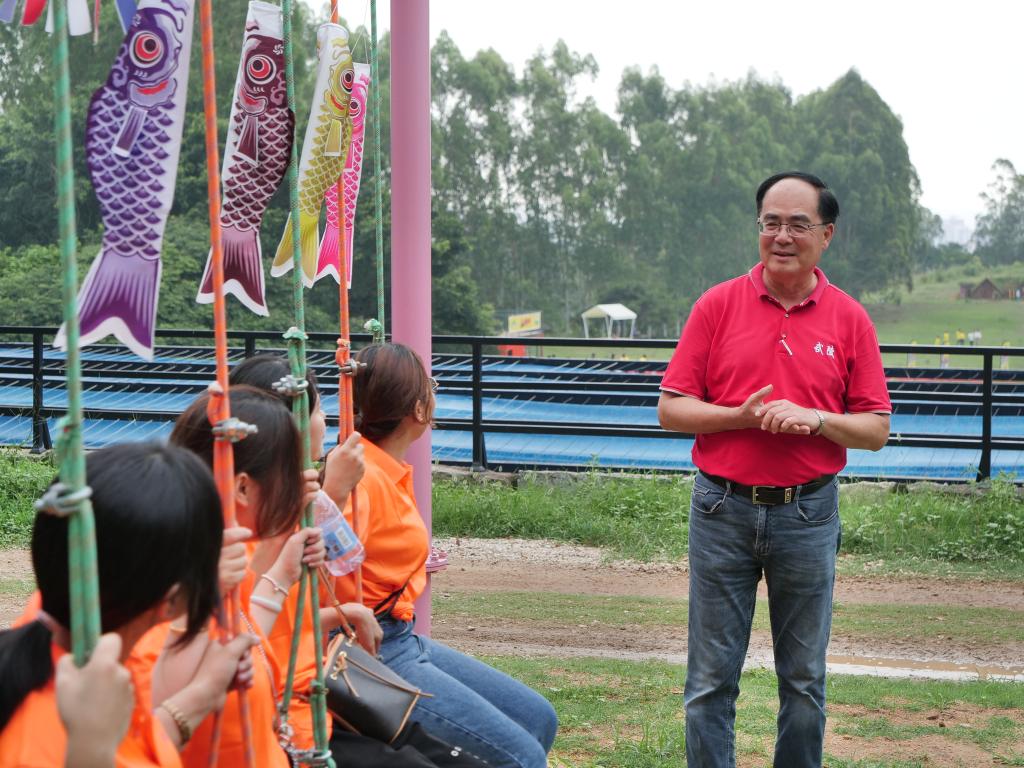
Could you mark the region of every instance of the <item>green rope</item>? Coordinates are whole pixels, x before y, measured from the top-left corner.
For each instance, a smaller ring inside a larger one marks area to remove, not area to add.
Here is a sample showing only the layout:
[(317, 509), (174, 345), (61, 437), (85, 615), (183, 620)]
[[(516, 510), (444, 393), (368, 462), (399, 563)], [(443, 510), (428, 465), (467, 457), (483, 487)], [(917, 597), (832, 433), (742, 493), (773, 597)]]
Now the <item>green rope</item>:
[[(61, 432), (57, 442), (60, 480), (71, 494), (85, 487), (86, 477), (81, 431), (82, 416), (79, 341), (80, 337), (77, 301), (76, 234), (72, 156), (68, 33), (66, 0), (56, 0), (54, 4), (54, 40), (56, 156), (60, 252), (63, 275), (63, 310), (67, 347), (66, 364), (68, 411), (61, 423)], [(76, 665), (82, 666), (88, 659), (100, 636), (99, 592), (94, 518), (91, 503), (86, 499), (78, 503), (78, 509), (69, 517), (69, 568), (72, 649)]]
[(371, 88), (373, 92), (373, 110), (375, 185), (376, 276), (377, 286), (377, 318), (367, 323), (367, 330), (372, 331), (374, 344), (382, 344), (385, 339), (385, 315), (383, 249), (383, 212), (382, 189), (380, 98), (381, 87), (378, 68), (378, 42), (376, 8), (376, 0), (371, 0)]
[[(305, 606), (305, 589), (309, 589), (314, 638), (316, 638), (316, 677), (310, 691), (310, 701), (314, 730), (316, 752), (328, 754), (327, 763), (332, 768), (336, 766), (328, 751), (326, 703), (323, 668), (319, 640), (322, 636), (318, 600), (318, 579), (316, 571), (303, 565), (303, 574), (300, 580), (296, 614), (284, 694), (280, 709), (282, 723), (287, 724), (287, 713), (294, 689), (294, 677)], [(285, 333), (292, 374), (296, 379), (304, 380), (306, 375), (306, 345), (301, 236), (299, 222), (298, 166), (299, 148), (297, 128), (293, 128), (293, 143), (288, 172), (290, 211), (292, 224), (293, 268), (293, 286), (295, 326)], [(285, 75), (288, 105), (293, 114), (297, 114), (292, 36), (292, 0), (283, 0), (283, 31), (286, 70)], [(302, 465), (304, 469), (312, 469), (309, 428), (309, 402), (307, 392), (302, 392), (293, 402), (293, 412), (300, 430), (303, 456)], [(308, 527), (314, 524), (312, 504), (308, 504), (303, 513), (303, 526)]]

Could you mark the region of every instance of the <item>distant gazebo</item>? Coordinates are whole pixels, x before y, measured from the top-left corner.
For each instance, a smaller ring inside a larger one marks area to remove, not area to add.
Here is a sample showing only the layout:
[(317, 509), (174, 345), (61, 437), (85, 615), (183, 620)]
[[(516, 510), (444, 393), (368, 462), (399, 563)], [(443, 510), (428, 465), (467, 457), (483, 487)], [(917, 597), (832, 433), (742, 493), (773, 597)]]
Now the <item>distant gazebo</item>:
[[(636, 313), (620, 303), (599, 304), (592, 307), (581, 314), (585, 338), (590, 338), (589, 329), (589, 321), (595, 320), (604, 322), (604, 337), (609, 338), (618, 337), (633, 338), (635, 330)], [(628, 333), (625, 332), (628, 324)]]

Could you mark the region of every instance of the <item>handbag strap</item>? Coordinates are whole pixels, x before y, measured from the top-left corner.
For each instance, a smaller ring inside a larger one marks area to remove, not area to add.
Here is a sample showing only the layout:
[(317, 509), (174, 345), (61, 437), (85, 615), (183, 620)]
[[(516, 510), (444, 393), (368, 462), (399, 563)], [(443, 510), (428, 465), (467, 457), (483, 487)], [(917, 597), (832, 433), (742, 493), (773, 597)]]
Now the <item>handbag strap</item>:
[[(346, 619), (342, 610), (342, 606), (335, 592), (333, 585), (333, 577), (329, 572), (325, 565), (321, 565), (319, 570), (323, 584), (327, 591), (334, 607), (340, 616), (343, 629), (349, 637), (354, 638), (355, 634), (354, 630)], [(411, 576), (400, 587), (389, 594), (373, 608), (373, 612), (376, 617), (388, 615), (392, 611), (411, 580)]]
[(337, 612), (341, 622), (341, 627), (349, 639), (355, 641), (357, 637), (355, 630), (348, 621), (343, 612), (342, 605), (335, 592), (333, 584), (333, 578), (327, 569), (325, 565), (320, 565), (319, 570), (321, 578), (321, 582), (327, 590), (329, 596), (334, 608)]
[(403, 594), (411, 579), (409, 578), (399, 588), (392, 592), (375, 606), (373, 610), (374, 615), (379, 617), (389, 615), (396, 605), (402, 594)]

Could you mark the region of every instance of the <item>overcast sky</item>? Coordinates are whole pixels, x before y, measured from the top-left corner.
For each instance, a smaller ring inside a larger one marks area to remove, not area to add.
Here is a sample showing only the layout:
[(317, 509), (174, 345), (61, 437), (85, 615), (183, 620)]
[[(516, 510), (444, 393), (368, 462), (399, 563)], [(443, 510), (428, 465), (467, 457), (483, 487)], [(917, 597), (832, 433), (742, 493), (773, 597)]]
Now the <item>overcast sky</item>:
[[(796, 97), (825, 87), (854, 66), (903, 121), (905, 139), (922, 185), (922, 204), (945, 218), (958, 217), (971, 224), (984, 207), (979, 196), (994, 178), (991, 167), (997, 157), (1007, 157), (1024, 173), (1024, 51), (1019, 44), (1024, 33), (1024, 4), (1017, 0), (974, 0), (970, 2), (893, 0), (828, 3), (795, 0), (785, 3), (756, 3), (745, 0), (628, 0), (430, 0), (431, 40), (445, 29), (467, 58), (481, 48), (493, 48), (521, 74), (524, 62), (539, 49), (549, 50), (560, 37), (576, 52), (594, 54), (602, 72), (588, 91), (605, 111), (613, 114), (620, 75), (626, 66), (657, 67), (671, 87), (743, 78), (750, 69), (765, 79), (779, 79)], [(364, 18), (369, 27), (368, 0), (340, 0), (342, 14), (356, 25)], [(382, 30), (389, 27), (390, 2), (378, 0), (378, 24)]]

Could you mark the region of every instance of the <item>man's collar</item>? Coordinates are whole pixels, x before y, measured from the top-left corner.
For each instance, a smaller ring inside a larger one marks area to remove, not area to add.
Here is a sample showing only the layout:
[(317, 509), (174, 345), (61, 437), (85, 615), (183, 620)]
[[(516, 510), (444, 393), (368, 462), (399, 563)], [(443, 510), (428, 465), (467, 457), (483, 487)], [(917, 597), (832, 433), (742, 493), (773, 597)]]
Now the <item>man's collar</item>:
[[(777, 301), (768, 291), (763, 278), (764, 264), (759, 262), (751, 268), (748, 274), (749, 278), (759, 297), (766, 297)], [(802, 306), (811, 303), (818, 303), (829, 283), (827, 277), (819, 267), (815, 266), (814, 273), (817, 278), (817, 283), (815, 288), (809, 296), (797, 306)]]
[(381, 468), (392, 482), (397, 483), (410, 473), (412, 468), (410, 464), (399, 461), (368, 439), (363, 436), (362, 441), (367, 462), (372, 462)]

